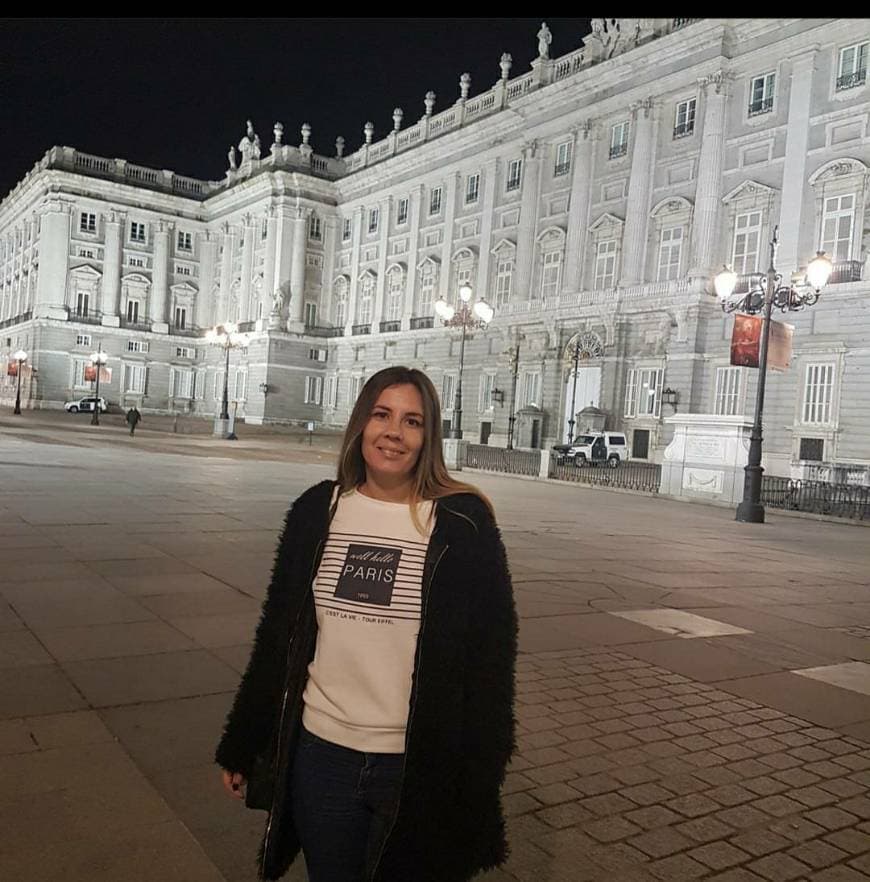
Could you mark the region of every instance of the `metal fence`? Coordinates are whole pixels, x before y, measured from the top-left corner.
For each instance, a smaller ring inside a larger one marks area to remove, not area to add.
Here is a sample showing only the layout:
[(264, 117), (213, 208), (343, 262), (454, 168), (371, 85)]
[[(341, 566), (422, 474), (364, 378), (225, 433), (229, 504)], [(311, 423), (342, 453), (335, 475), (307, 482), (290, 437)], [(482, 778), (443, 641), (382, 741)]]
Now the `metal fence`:
[(484, 445), (468, 444), (466, 448), (465, 465), (470, 468), (476, 468), (484, 470), (523, 475), (536, 476), (540, 473), (540, 451), (512, 450)]
[(766, 507), (836, 516), (861, 520), (870, 519), (870, 487), (845, 484), (835, 484), (819, 481), (794, 479), (775, 476), (762, 476), (762, 502)]
[(658, 494), (661, 474), (661, 466), (655, 463), (632, 461), (624, 462), (615, 467), (610, 467), (605, 463), (596, 466), (590, 465), (577, 467), (572, 460), (559, 465), (553, 457), (550, 462), (549, 477), (561, 480), (593, 485), (618, 488)]

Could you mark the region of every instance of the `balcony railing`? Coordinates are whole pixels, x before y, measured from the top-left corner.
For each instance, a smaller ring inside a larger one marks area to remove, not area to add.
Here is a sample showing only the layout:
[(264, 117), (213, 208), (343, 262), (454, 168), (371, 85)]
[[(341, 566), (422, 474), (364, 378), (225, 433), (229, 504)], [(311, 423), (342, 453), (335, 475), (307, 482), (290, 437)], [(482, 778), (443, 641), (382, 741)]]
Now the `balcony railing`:
[(179, 327), (174, 325), (170, 325), (170, 334), (181, 336), (196, 337), (202, 336), (200, 330), (190, 327)]
[(380, 330), (382, 333), (395, 332), (400, 331), (401, 327), (401, 322), (397, 320), (381, 321), (380, 324)]
[(252, 332), (256, 330), (256, 321), (247, 321), (238, 323), (238, 333), (248, 333)]
[(304, 333), (311, 336), (327, 338), (338, 337), (344, 336), (345, 330), (343, 326), (327, 326), (311, 325), (304, 328)]
[(693, 134), (694, 130), (694, 121), (692, 121), (676, 125), (673, 130), (673, 139), (679, 139)]
[(626, 155), (628, 146), (626, 141), (611, 146), (609, 152), (609, 158), (612, 159)]
[(678, 30), (693, 22), (702, 20), (699, 18), (673, 18), (672, 30), (674, 31)]
[(140, 331), (151, 331), (151, 325), (150, 321), (134, 321), (122, 317), (120, 320), (120, 326), (126, 329)]
[(748, 109), (748, 114), (750, 117), (770, 112), (773, 108), (773, 95), (750, 103)]
[(832, 271), (827, 283), (829, 284), (853, 282), (861, 280), (862, 263), (859, 261), (848, 260), (834, 263)]
[(87, 310), (89, 311), (80, 313), (75, 311), (70, 311), (69, 316), (69, 321), (74, 322), (95, 325), (100, 325), (102, 322), (102, 315), (100, 312), (93, 310)]
[(352, 335), (354, 336), (367, 335), (371, 334), (371, 324), (354, 324), (352, 327)]
[(555, 177), (567, 175), (569, 172), (571, 167), (570, 163), (562, 163), (555, 165), (553, 173)]
[(838, 77), (836, 81), (836, 91), (841, 91), (856, 87), (864, 84), (866, 80), (867, 69), (860, 69), (858, 70)]
[(423, 316), (421, 317), (412, 317), (410, 320), (410, 330), (434, 328), (434, 317), (430, 316)]
[(0, 322), (0, 329), (12, 326), (29, 320), (32, 316), (32, 311), (26, 311), (24, 313), (11, 317)]

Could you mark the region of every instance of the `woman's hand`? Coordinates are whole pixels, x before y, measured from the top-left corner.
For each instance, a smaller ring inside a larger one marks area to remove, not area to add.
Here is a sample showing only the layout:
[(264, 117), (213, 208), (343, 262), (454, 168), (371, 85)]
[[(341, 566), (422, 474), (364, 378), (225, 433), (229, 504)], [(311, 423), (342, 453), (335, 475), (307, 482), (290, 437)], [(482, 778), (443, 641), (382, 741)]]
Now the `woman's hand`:
[(229, 795), (237, 799), (243, 799), (245, 795), (246, 780), (245, 776), (238, 772), (230, 772), (226, 770), (222, 770), (222, 779), (224, 787)]

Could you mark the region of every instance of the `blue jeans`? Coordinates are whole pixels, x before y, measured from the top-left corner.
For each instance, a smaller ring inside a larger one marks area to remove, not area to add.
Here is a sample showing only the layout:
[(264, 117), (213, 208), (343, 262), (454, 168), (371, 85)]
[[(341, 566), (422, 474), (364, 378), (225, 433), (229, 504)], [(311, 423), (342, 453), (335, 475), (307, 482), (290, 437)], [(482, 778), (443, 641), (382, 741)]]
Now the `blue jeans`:
[(294, 821), (305, 859), (309, 882), (364, 882), (370, 878), (389, 830), (397, 803), (402, 776), (404, 754), (363, 753), (321, 739), (302, 728), (294, 761), (292, 783), (292, 806)]

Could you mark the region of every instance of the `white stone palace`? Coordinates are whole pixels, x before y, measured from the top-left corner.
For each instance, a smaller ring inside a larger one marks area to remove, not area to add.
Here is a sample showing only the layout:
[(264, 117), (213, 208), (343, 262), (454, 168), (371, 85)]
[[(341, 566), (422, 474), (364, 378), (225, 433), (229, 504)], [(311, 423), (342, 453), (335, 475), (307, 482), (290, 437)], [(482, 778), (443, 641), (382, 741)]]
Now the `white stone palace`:
[(496, 318), (467, 341), (463, 378), (465, 439), (504, 446), (513, 413), (516, 446), (536, 448), (564, 440), (572, 408), (574, 348), (581, 344), (574, 412), (594, 405), (612, 428), (627, 432), (635, 457), (659, 460), (672, 430), (662, 419), (676, 412), (752, 417), (756, 371), (728, 364), (733, 316), (723, 315), (710, 279), (727, 262), (748, 286), (750, 274), (767, 270), (769, 239), (779, 225), (778, 269), (788, 281), (822, 248), (835, 264), (832, 278), (815, 307), (782, 318), (795, 326), (790, 370), (768, 375), (765, 415), (765, 462), (769, 471), (785, 473), (798, 460), (870, 464), (870, 100), (867, 78), (870, 19), (627, 19), (593, 19), (593, 30), (570, 55), (549, 58), (550, 30), (543, 24), (532, 66), (519, 73), (506, 53), (495, 85), (474, 96), (469, 75), (459, 77), (457, 96), (424, 95), (422, 116), (397, 108), (383, 138), (367, 122), (362, 146), (347, 155), (340, 137), (333, 158), (315, 154), (307, 124), (296, 147), (277, 122), (267, 149), (249, 122), (222, 181), (196, 179), (53, 146), (0, 205), (0, 399), (11, 405), (16, 381), (2, 364), (21, 348), (30, 356), (21, 376), (23, 407), (52, 408), (93, 391), (84, 371), (97, 348), (107, 353), (110, 374), (99, 390), (111, 403), (153, 412), (215, 415), (222, 397), (224, 352), (205, 341), (205, 329), (230, 320), (251, 333), (248, 347), (231, 351), (229, 396), (241, 420), (342, 426), (366, 376), (389, 363), (424, 368), (442, 392), (445, 422), (452, 419), (459, 355), (458, 331), (441, 327), (432, 309), (439, 295), (454, 303), (463, 282), (493, 307)]

